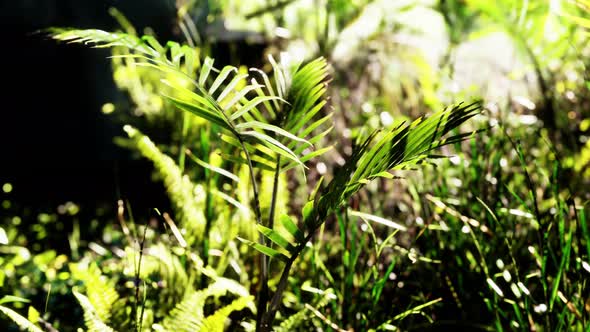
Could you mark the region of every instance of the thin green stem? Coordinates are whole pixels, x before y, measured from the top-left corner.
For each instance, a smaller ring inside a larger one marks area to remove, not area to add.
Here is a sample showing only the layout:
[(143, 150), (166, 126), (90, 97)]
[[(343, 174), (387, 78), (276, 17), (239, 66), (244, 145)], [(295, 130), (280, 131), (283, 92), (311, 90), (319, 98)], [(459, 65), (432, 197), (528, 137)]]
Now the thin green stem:
[(144, 250), (145, 240), (148, 226), (146, 223), (144, 230), (141, 242), (139, 246), (139, 258), (136, 266), (135, 273), (135, 278), (134, 282), (135, 286), (135, 300), (133, 310), (133, 315), (135, 331), (139, 332), (142, 328), (143, 314), (144, 312), (145, 302), (142, 302), (141, 312), (139, 317), (137, 317), (137, 312), (139, 300), (140, 286), (140, 273), (142, 261)]
[[(209, 236), (212, 222), (214, 217), (213, 214), (213, 206), (212, 193), (213, 185), (212, 172), (205, 168), (206, 186), (205, 213), (205, 227), (204, 236), (202, 244), (203, 256), (204, 265), (207, 266), (209, 263)], [(201, 280), (201, 287), (205, 289), (207, 278), (203, 273)], [(208, 156), (208, 152), (206, 152), (206, 156)]]
[(280, 167), (281, 158), (282, 157), (278, 156), (275, 171), (273, 183), (273, 188), (270, 208), (268, 224), (268, 228), (273, 229), (274, 225), (275, 214), (277, 199), (277, 195), (279, 183)]
[(317, 228), (308, 234), (303, 242), (298, 245), (287, 262), (284, 267), (275, 292), (272, 298), (268, 309), (263, 316), (261, 324), (261, 332), (270, 332), (272, 329), (272, 324), (281, 301), (283, 292), (285, 291), (290, 273), (290, 271), (295, 261), (306, 246), (306, 243), (310, 241)]
[[(262, 323), (263, 316), (266, 312), (269, 297), (268, 280), (268, 274), (270, 269), (270, 265), (271, 259), (263, 255), (266, 260), (266, 264), (265, 268), (266, 272), (261, 281), (263, 284), (263, 290), (265, 291), (260, 293), (265, 297), (260, 296), (258, 305), (257, 328), (260, 326), (258, 322)], [(278, 156), (275, 170), (272, 195), (270, 207), (268, 223), (267, 228), (273, 229), (274, 225), (275, 213), (276, 208), (278, 187), (279, 183), (280, 167), (280, 156)], [(261, 244), (266, 245), (266, 240), (261, 234)]]
[[(544, 257), (548, 257), (550, 248), (548, 242), (549, 226), (551, 225), (543, 223), (539, 209), (535, 186), (529, 173), (520, 144), (514, 141), (504, 127), (504, 133), (516, 152), (520, 162), (524, 174), (530, 197), (532, 201), (534, 214), (539, 226), (539, 230), (537, 231), (537, 235), (540, 251)], [(544, 300), (545, 303), (549, 303), (550, 296), (549, 295), (548, 281), (545, 261), (543, 258), (541, 269), (541, 277), (540, 279), (543, 290)], [(551, 330), (553, 323), (551, 315), (545, 315), (545, 323), (547, 330)]]
[(330, 1), (328, 1), (327, 3), (326, 1), (325, 12), (325, 23), (323, 27), (323, 31), (320, 40), (320, 50), (321, 54), (326, 54), (327, 49), (329, 40), (329, 34), (330, 12)]
[[(343, 326), (347, 326), (348, 322), (349, 296), (349, 292), (350, 288), (347, 282), (350, 271), (350, 256), (347, 264), (343, 264), (342, 274), (342, 278), (345, 282), (342, 283), (342, 303), (341, 312), (342, 322)], [(342, 234), (343, 238), (342, 242), (343, 244), (342, 248), (344, 256), (347, 250), (348, 240), (349, 242), (348, 236), (349, 222), (348, 209), (343, 209), (343, 221), (344, 225)]]
[[(268, 272), (267, 259), (266, 255), (259, 253), (260, 263), (259, 261), (261, 274), (257, 307), (256, 331), (260, 331), (263, 316), (266, 312), (266, 307), (268, 300)], [(248, 165), (250, 178), (251, 180), (254, 198), (254, 210), (257, 223), (262, 225), (262, 220), (260, 206), (259, 194), (254, 173), (254, 169), (252, 163), (250, 155), (241, 136), (237, 135), (241, 147), (245, 154)], [(260, 232), (259, 237), (259, 243), (265, 246), (265, 241), (264, 237)]]
[(181, 174), (182, 173), (184, 173), (185, 163), (186, 136), (187, 136), (188, 131), (189, 123), (189, 118), (187, 113), (186, 112), (182, 112), (182, 126), (181, 139), (179, 153), (179, 158), (178, 162)]

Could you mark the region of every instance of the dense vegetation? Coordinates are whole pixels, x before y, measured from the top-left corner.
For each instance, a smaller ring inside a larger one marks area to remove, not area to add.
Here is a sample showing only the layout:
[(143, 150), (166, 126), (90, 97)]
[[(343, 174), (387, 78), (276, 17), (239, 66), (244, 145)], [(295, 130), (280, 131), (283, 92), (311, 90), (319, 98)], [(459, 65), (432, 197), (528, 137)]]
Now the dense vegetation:
[[(75, 201), (32, 216), (11, 199), (12, 183), (3, 183), (0, 228), (0, 321), (6, 330), (51, 331), (392, 331), (450, 329), (496, 331), (590, 331), (590, 223), (586, 220), (590, 167), (590, 80), (586, 66), (590, 64), (590, 1), (530, 0), (298, 1), (184, 1), (176, 1), (177, 41), (161, 41), (154, 30), (139, 31), (117, 9), (110, 9), (120, 31), (52, 27), (40, 33), (58, 41), (110, 49), (114, 82), (129, 98), (104, 105), (102, 111), (123, 128), (127, 136), (113, 138), (118, 144), (153, 164), (153, 181), (162, 182), (171, 205), (154, 207), (150, 214), (133, 214), (134, 202), (123, 197), (110, 209), (96, 211), (96, 218), (82, 221)], [(56, 242), (52, 235), (61, 231), (71, 226), (67, 244)]]

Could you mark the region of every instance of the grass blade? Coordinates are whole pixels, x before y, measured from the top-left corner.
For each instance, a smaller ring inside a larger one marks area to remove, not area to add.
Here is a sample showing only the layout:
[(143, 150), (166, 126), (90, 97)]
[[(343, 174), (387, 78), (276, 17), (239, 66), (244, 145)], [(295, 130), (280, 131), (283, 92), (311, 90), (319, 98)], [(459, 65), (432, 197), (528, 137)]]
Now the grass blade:
[(383, 225), (402, 231), (407, 231), (406, 227), (402, 225), (381, 217), (357, 211), (350, 211), (349, 213), (354, 216), (370, 221), (376, 222)]

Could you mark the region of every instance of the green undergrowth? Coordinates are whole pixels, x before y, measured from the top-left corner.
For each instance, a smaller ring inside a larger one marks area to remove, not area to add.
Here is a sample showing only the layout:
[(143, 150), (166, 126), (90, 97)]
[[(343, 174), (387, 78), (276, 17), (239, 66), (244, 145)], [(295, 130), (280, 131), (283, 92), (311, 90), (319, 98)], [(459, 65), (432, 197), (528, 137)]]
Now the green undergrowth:
[[(55, 211), (35, 211), (11, 201), (12, 183), (3, 184), (0, 226), (0, 321), (7, 331), (410, 331), (445, 330), (520, 331), (590, 331), (590, 226), (587, 220), (589, 101), (587, 70), (589, 1), (475, 1), (327, 1), (310, 7), (303, 1), (280, 1), (269, 6), (258, 1), (185, 2), (178, 1), (175, 22), (181, 37), (163, 44), (150, 29), (140, 33), (115, 9), (110, 10), (121, 30), (52, 28), (45, 32), (57, 41), (110, 49), (114, 82), (128, 100), (106, 104), (101, 110), (123, 129), (114, 142), (152, 165), (153, 176), (144, 180), (161, 182), (171, 205), (138, 212), (124, 196), (89, 219), (73, 201), (62, 204)], [(265, 55), (255, 59), (215, 54), (215, 43), (242, 35), (248, 40), (265, 40)], [(484, 69), (486, 54), (472, 43), (503, 40), (518, 61), (503, 70)], [(467, 69), (481, 68), (469, 78), (463, 77)], [(68, 238), (57, 245), (58, 234)], [(472, 58), (463, 56), (471, 46)]]

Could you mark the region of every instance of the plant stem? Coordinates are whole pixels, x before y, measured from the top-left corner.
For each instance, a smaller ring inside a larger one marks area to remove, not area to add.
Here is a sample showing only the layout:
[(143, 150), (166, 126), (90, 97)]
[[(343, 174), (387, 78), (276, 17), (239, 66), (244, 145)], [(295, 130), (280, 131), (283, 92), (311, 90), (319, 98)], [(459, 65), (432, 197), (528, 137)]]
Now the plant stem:
[[(203, 261), (206, 267), (209, 263), (209, 236), (213, 219), (213, 206), (212, 195), (211, 191), (213, 186), (212, 172), (205, 168), (206, 187), (205, 210), (205, 228), (203, 240), (202, 244), (203, 256)], [(206, 287), (207, 277), (203, 274), (201, 278), (201, 287), (204, 288)], [(208, 157), (209, 153), (210, 152), (206, 151), (206, 161), (209, 162)]]
[(287, 262), (284, 267), (279, 281), (277, 285), (277, 288), (272, 298), (268, 309), (265, 313), (262, 318), (260, 329), (261, 332), (270, 332), (272, 328), (272, 324), (281, 301), (283, 292), (285, 291), (292, 266), (294, 262), (298, 257), (305, 247), (307, 242), (309, 242), (311, 238), (317, 229), (316, 227), (308, 234), (303, 242), (298, 245)]
[(182, 125), (181, 140), (179, 150), (179, 158), (178, 162), (181, 174), (182, 173), (184, 173), (185, 163), (186, 136), (187, 136), (188, 131), (189, 123), (189, 118), (185, 111), (182, 114)]
[(271, 229), (273, 229), (274, 225), (274, 218), (277, 200), (277, 195), (279, 182), (280, 168), (281, 157), (279, 156), (278, 155), (275, 171), (273, 183), (273, 189), (270, 207), (268, 226), (267, 227)]
[[(347, 283), (350, 266), (350, 254), (349, 256), (348, 263), (343, 265), (342, 280), (346, 281), (342, 285), (342, 294), (344, 295), (342, 301), (341, 313), (342, 317), (342, 325), (347, 327), (348, 323), (349, 294), (348, 293), (350, 288)], [(348, 240), (349, 218), (348, 213), (348, 209), (344, 209), (343, 214), (343, 221), (344, 225), (342, 234), (340, 235), (343, 237), (342, 242), (342, 251), (346, 252), (349, 239)]]
[[(268, 279), (268, 273), (270, 261), (265, 255), (261, 255), (264, 259), (260, 264), (265, 264), (261, 272), (261, 287), (260, 294), (257, 305), (257, 323), (256, 325), (257, 331), (264, 331), (263, 323), (267, 308), (269, 298)], [(278, 156), (275, 170), (272, 195), (269, 214), (269, 218), (267, 227), (273, 230), (274, 224), (274, 217), (276, 208), (278, 187), (279, 183), (280, 167), (280, 156)], [(260, 236), (260, 242), (262, 245), (266, 245), (266, 241), (262, 234)]]
[[(256, 331), (260, 331), (263, 316), (266, 312), (266, 307), (268, 300), (268, 273), (267, 256), (261, 253), (259, 255), (260, 273), (261, 271), (259, 292), (257, 308)], [(241, 136), (237, 135), (239, 141), (242, 149), (244, 152), (247, 160), (254, 198), (254, 209), (257, 223), (262, 225), (262, 221), (260, 207), (259, 195), (250, 154), (246, 148), (243, 140)], [(259, 232), (259, 242), (261, 245), (265, 245), (265, 240), (263, 235)]]
[(144, 250), (145, 240), (148, 226), (146, 223), (144, 230), (139, 250), (140, 250), (138, 262), (136, 267), (134, 284), (135, 286), (135, 301), (133, 309), (132, 308), (134, 323), (134, 327), (136, 332), (140, 332), (142, 328), (142, 323), (144, 310), (145, 306), (145, 302), (142, 302), (141, 311), (139, 318), (139, 322), (138, 323), (137, 310), (139, 301), (140, 285), (140, 273), (142, 261)]
[[(269, 327), (264, 325), (264, 318), (266, 313), (269, 298), (268, 279), (268, 271), (270, 268), (270, 259), (266, 259), (266, 255), (262, 255), (265, 260), (261, 264), (266, 264), (262, 270), (261, 281), (261, 290), (257, 305), (257, 318), (256, 331), (264, 331)], [(280, 156), (278, 156), (275, 170), (272, 195), (270, 207), (268, 223), (267, 227), (273, 230), (274, 224), (274, 218), (277, 200), (277, 195), (279, 182), (280, 168)], [(260, 241), (262, 245), (266, 245), (266, 239), (260, 234)]]

